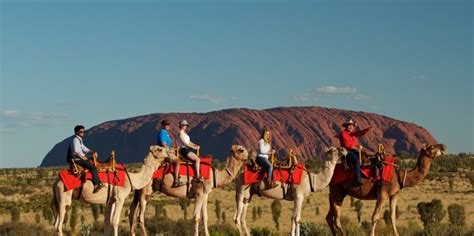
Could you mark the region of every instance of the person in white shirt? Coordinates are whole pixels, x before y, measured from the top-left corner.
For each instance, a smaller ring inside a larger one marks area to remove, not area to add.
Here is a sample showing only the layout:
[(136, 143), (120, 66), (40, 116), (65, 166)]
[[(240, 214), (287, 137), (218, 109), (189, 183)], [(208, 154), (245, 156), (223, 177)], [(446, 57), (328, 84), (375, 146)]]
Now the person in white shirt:
[(200, 146), (191, 142), (190, 138), (186, 131), (189, 127), (189, 123), (185, 120), (182, 120), (179, 124), (179, 129), (177, 141), (178, 142), (180, 155), (194, 162), (195, 171), (196, 175), (195, 181), (199, 182), (203, 182), (203, 179), (200, 172), (200, 160), (199, 158), (191, 149), (197, 150), (200, 149)]
[(274, 188), (278, 185), (273, 181), (272, 175), (273, 177), (273, 168), (271, 163), (269, 159), (270, 155), (272, 155), (276, 152), (271, 147), (271, 143), (272, 139), (271, 137), (271, 133), (269, 129), (265, 127), (262, 132), (261, 136), (258, 142), (258, 154), (255, 161), (260, 166), (265, 170), (267, 174), (266, 185), (266, 189), (269, 189)]
[(92, 180), (94, 187), (94, 193), (98, 192), (103, 186), (103, 185), (100, 181), (96, 167), (92, 164), (86, 156), (87, 153), (95, 153), (83, 144), (83, 138), (85, 130), (84, 131), (84, 126), (80, 125), (76, 125), (74, 129), (75, 134), (72, 138), (71, 142), (68, 148), (67, 157), (74, 160), (75, 163), (87, 169), (91, 172), (92, 176)]

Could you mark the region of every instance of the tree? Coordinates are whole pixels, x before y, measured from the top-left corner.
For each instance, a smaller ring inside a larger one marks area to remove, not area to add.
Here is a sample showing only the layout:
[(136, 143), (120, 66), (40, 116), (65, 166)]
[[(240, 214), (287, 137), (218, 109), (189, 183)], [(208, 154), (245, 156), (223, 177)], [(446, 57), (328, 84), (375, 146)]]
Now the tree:
[(91, 207), (92, 214), (95, 222), (97, 222), (99, 217), (99, 206), (95, 204), (92, 204)]
[(387, 210), (385, 210), (383, 214), (383, 218), (386, 225), (390, 225), (391, 221), (391, 219), (390, 212)]
[(18, 207), (15, 206), (10, 208), (11, 222), (14, 223), (15, 223), (19, 222), (20, 216), (20, 209), (19, 211)]
[(73, 232), (77, 224), (77, 205), (74, 205), (73, 203), (72, 208), (70, 219), (70, 227)]
[(255, 222), (257, 218), (257, 209), (254, 205), (252, 208), (252, 220)]
[(221, 217), (224, 224), (226, 220), (226, 216), (225, 211), (223, 211)]
[(281, 210), (282, 206), (280, 201), (277, 199), (273, 201), (271, 207), (272, 213), (272, 217), (275, 224), (277, 230), (279, 231), (279, 219), (281, 215)]
[(357, 213), (357, 218), (359, 223), (361, 222), (362, 210), (363, 205), (362, 201), (358, 200), (354, 203), (354, 206)]
[(262, 214), (262, 210), (260, 206), (258, 206), (257, 209), (258, 218), (261, 218)]
[(190, 204), (190, 200), (187, 198), (180, 198), (179, 200), (179, 204), (181, 208), (183, 211), (183, 215), (184, 219), (187, 219), (187, 208)]
[(217, 199), (215, 201), (215, 212), (217, 220), (217, 223), (219, 223), (221, 214), (221, 201)]
[(163, 217), (167, 215), (166, 209), (164, 208), (162, 204), (158, 204), (156, 205), (155, 206), (155, 217), (158, 218), (159, 218), (163, 216)]
[(465, 208), (463, 205), (457, 204), (452, 204), (448, 206), (448, 210), (449, 222), (454, 225), (461, 225), (461, 226), (466, 224), (465, 221)]
[(35, 216), (35, 220), (36, 224), (38, 224), (39, 226), (41, 219), (39, 213), (36, 213)]
[(417, 208), (419, 215), (420, 213), (421, 221), (422, 221), (425, 228), (430, 225), (439, 224), (446, 214), (446, 212), (443, 208), (442, 201), (438, 199), (434, 199), (430, 202), (422, 202), (418, 203)]
[(318, 215), (320, 215), (320, 211), (319, 206), (316, 206), (315, 214)]
[(50, 223), (52, 223), (53, 217), (52, 209), (51, 209), (49, 205), (44, 205), (43, 208), (43, 218), (49, 222)]

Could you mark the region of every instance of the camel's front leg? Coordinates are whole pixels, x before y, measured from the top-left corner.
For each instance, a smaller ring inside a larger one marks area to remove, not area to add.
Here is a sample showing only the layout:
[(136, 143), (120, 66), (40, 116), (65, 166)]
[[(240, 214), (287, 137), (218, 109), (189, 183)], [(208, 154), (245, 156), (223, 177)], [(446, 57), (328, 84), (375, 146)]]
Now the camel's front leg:
[(202, 207), (202, 216), (204, 228), (204, 232), (206, 236), (209, 236), (208, 225), (208, 214), (207, 210), (208, 197), (208, 193), (204, 193), (204, 197)]
[(111, 221), (111, 218), (114, 210), (112, 209), (115, 207), (115, 203), (106, 203), (106, 205), (104, 215), (104, 235), (109, 235), (109, 229)]
[(251, 197), (252, 197), (250, 191), (247, 191), (246, 189), (244, 196), (242, 209), (241, 218), (242, 226), (245, 233), (245, 235), (250, 236), (251, 234), (246, 222), (246, 215), (248, 207), (249, 206)]
[(124, 202), (124, 199), (120, 199), (115, 202), (115, 209), (113, 210), (112, 221), (114, 232), (114, 236), (118, 236), (118, 226), (119, 228), (121, 210), (122, 210)]
[(379, 221), (380, 213), (381, 211), (387, 198), (388, 197), (384, 194), (380, 194), (380, 195), (377, 200), (375, 208), (373, 213), (372, 218), (371, 236), (375, 236), (375, 230), (378, 219)]
[(199, 225), (201, 218), (201, 211), (204, 199), (203, 192), (201, 191), (197, 191), (196, 189), (196, 196), (195, 207), (193, 215), (194, 222), (195, 224), (195, 228), (194, 235), (197, 236), (199, 235)]
[(147, 188), (143, 189), (143, 190), (140, 195), (140, 199), (139, 197), (140, 202), (139, 206), (140, 206), (139, 210), (138, 223), (141, 229), (144, 236), (147, 236), (147, 233), (145, 225), (145, 214), (147, 202), (147, 198), (146, 200), (147, 195), (151, 194), (152, 190), (151, 189), (151, 184), (150, 186), (150, 191), (147, 191)]
[(291, 235), (294, 236), (294, 235), (299, 236), (300, 234), (300, 227), (301, 215), (301, 211), (304, 199), (304, 196), (300, 195), (302, 196), (297, 196), (295, 200), (294, 201), (294, 205), (292, 217), (291, 226)]
[(133, 236), (135, 236), (135, 211), (138, 205), (140, 196), (141, 196), (141, 191), (143, 190), (135, 190), (133, 199), (130, 205), (128, 218), (129, 216), (130, 234)]
[(399, 235), (397, 230), (396, 223), (396, 210), (397, 202), (399, 195), (399, 193), (397, 193), (391, 197), (390, 198), (390, 207), (391, 215), (392, 227), (394, 236), (398, 236)]

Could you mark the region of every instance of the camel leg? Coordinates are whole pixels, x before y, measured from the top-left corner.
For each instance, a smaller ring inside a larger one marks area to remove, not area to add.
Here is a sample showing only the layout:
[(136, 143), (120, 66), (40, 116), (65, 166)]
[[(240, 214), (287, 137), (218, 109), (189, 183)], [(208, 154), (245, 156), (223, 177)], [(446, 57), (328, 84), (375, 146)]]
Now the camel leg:
[(109, 235), (109, 229), (111, 221), (111, 219), (113, 212), (113, 208), (115, 207), (115, 203), (106, 203), (104, 215), (104, 235)]
[(72, 199), (72, 191), (67, 191), (69, 192), (62, 192), (62, 196), (59, 196), (58, 201), (59, 199), (59, 204), (57, 226), (56, 230), (58, 231), (58, 235), (62, 236), (63, 234), (62, 230), (63, 222), (65, 217), (66, 211), (66, 207), (71, 205)]
[(202, 215), (204, 230), (205, 235), (208, 236), (209, 236), (208, 225), (208, 216), (207, 207), (208, 195), (206, 192), (203, 197), (204, 197), (203, 203), (202, 206)]
[(147, 236), (147, 233), (145, 225), (145, 214), (147, 202), (146, 195), (147, 197), (147, 190), (146, 192), (144, 188), (143, 192), (142, 190), (140, 195), (139, 202), (140, 200), (139, 204), (140, 208), (139, 207), (138, 223), (141, 229), (144, 236)]
[(387, 198), (386, 194), (381, 193), (377, 200), (375, 208), (373, 213), (372, 218), (371, 236), (375, 236), (375, 230), (378, 219), (379, 221), (380, 213), (381, 211)]
[(398, 236), (399, 235), (397, 230), (396, 223), (396, 210), (397, 202), (399, 194), (397, 193), (391, 197), (390, 198), (390, 203), (391, 219), (393, 232), (394, 236)]
[(246, 235), (250, 236), (251, 234), (246, 222), (246, 215), (249, 204), (250, 203), (248, 199), (250, 198), (250, 195), (249, 198), (248, 197), (246, 201), (244, 198), (244, 203), (242, 208), (241, 219), (242, 226), (245, 233), (245, 235)]
[(300, 196), (296, 196), (296, 198), (294, 201), (294, 205), (292, 217), (291, 228), (291, 235), (294, 236), (294, 235), (299, 236), (300, 234), (300, 228), (301, 212), (302, 204), (303, 206), (304, 196), (302, 195), (298, 195)]
[(340, 205), (339, 206), (337, 202), (334, 202), (333, 206), (332, 204), (334, 218), (334, 222), (337, 230), (341, 236), (344, 235), (341, 220), (341, 209), (342, 201)]
[(237, 186), (236, 195), (236, 211), (234, 215), (234, 221), (239, 231), (240, 235), (244, 235), (244, 233), (242, 229), (241, 221), (241, 217), (244, 204), (244, 193), (243, 186)]
[(199, 225), (201, 218), (201, 211), (204, 199), (202, 191), (198, 191), (196, 194), (195, 207), (193, 215), (194, 222), (195, 224), (195, 228), (194, 235), (197, 236), (199, 235)]
[(121, 211), (123, 207), (124, 201), (124, 199), (120, 199), (115, 202), (115, 209), (113, 210), (112, 221), (114, 232), (114, 236), (118, 236), (118, 227), (119, 227)]
[(336, 232), (334, 226), (334, 216), (333, 212), (335, 210), (332, 208), (332, 204), (333, 204), (330, 199), (330, 203), (328, 212), (326, 218), (326, 222), (327, 222), (333, 236), (336, 236)]
[(135, 211), (137, 207), (139, 200), (140, 196), (141, 198), (141, 193), (139, 193), (143, 190), (135, 190), (133, 199), (130, 205), (128, 218), (129, 216), (130, 234), (133, 236), (135, 236)]

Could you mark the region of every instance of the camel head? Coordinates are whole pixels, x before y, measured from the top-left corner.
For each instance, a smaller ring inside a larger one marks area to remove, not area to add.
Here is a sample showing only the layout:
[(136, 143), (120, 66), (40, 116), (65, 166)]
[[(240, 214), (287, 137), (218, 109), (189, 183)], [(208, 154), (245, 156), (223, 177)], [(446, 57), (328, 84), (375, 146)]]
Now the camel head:
[(423, 156), (434, 159), (435, 157), (447, 154), (447, 146), (443, 144), (436, 144), (428, 146), (427, 148), (425, 144), (424, 144), (420, 152), (420, 156)]
[[(324, 154), (323, 160), (326, 161), (332, 161), (336, 162), (340, 157), (347, 154), (347, 152), (344, 148), (344, 150), (340, 150), (334, 147), (326, 147), (324, 150), (325, 156)], [(345, 153), (342, 152), (345, 151)]]
[(240, 145), (233, 145), (231, 148), (230, 156), (242, 162), (247, 160), (249, 156), (249, 153), (253, 155), (253, 150), (247, 151), (247, 149)]
[(164, 148), (160, 146), (156, 145), (151, 145), (153, 146), (150, 146), (147, 156), (144, 161), (145, 164), (150, 166), (157, 167), (161, 164), (164, 159), (165, 158), (175, 154), (170, 154), (168, 148)]

